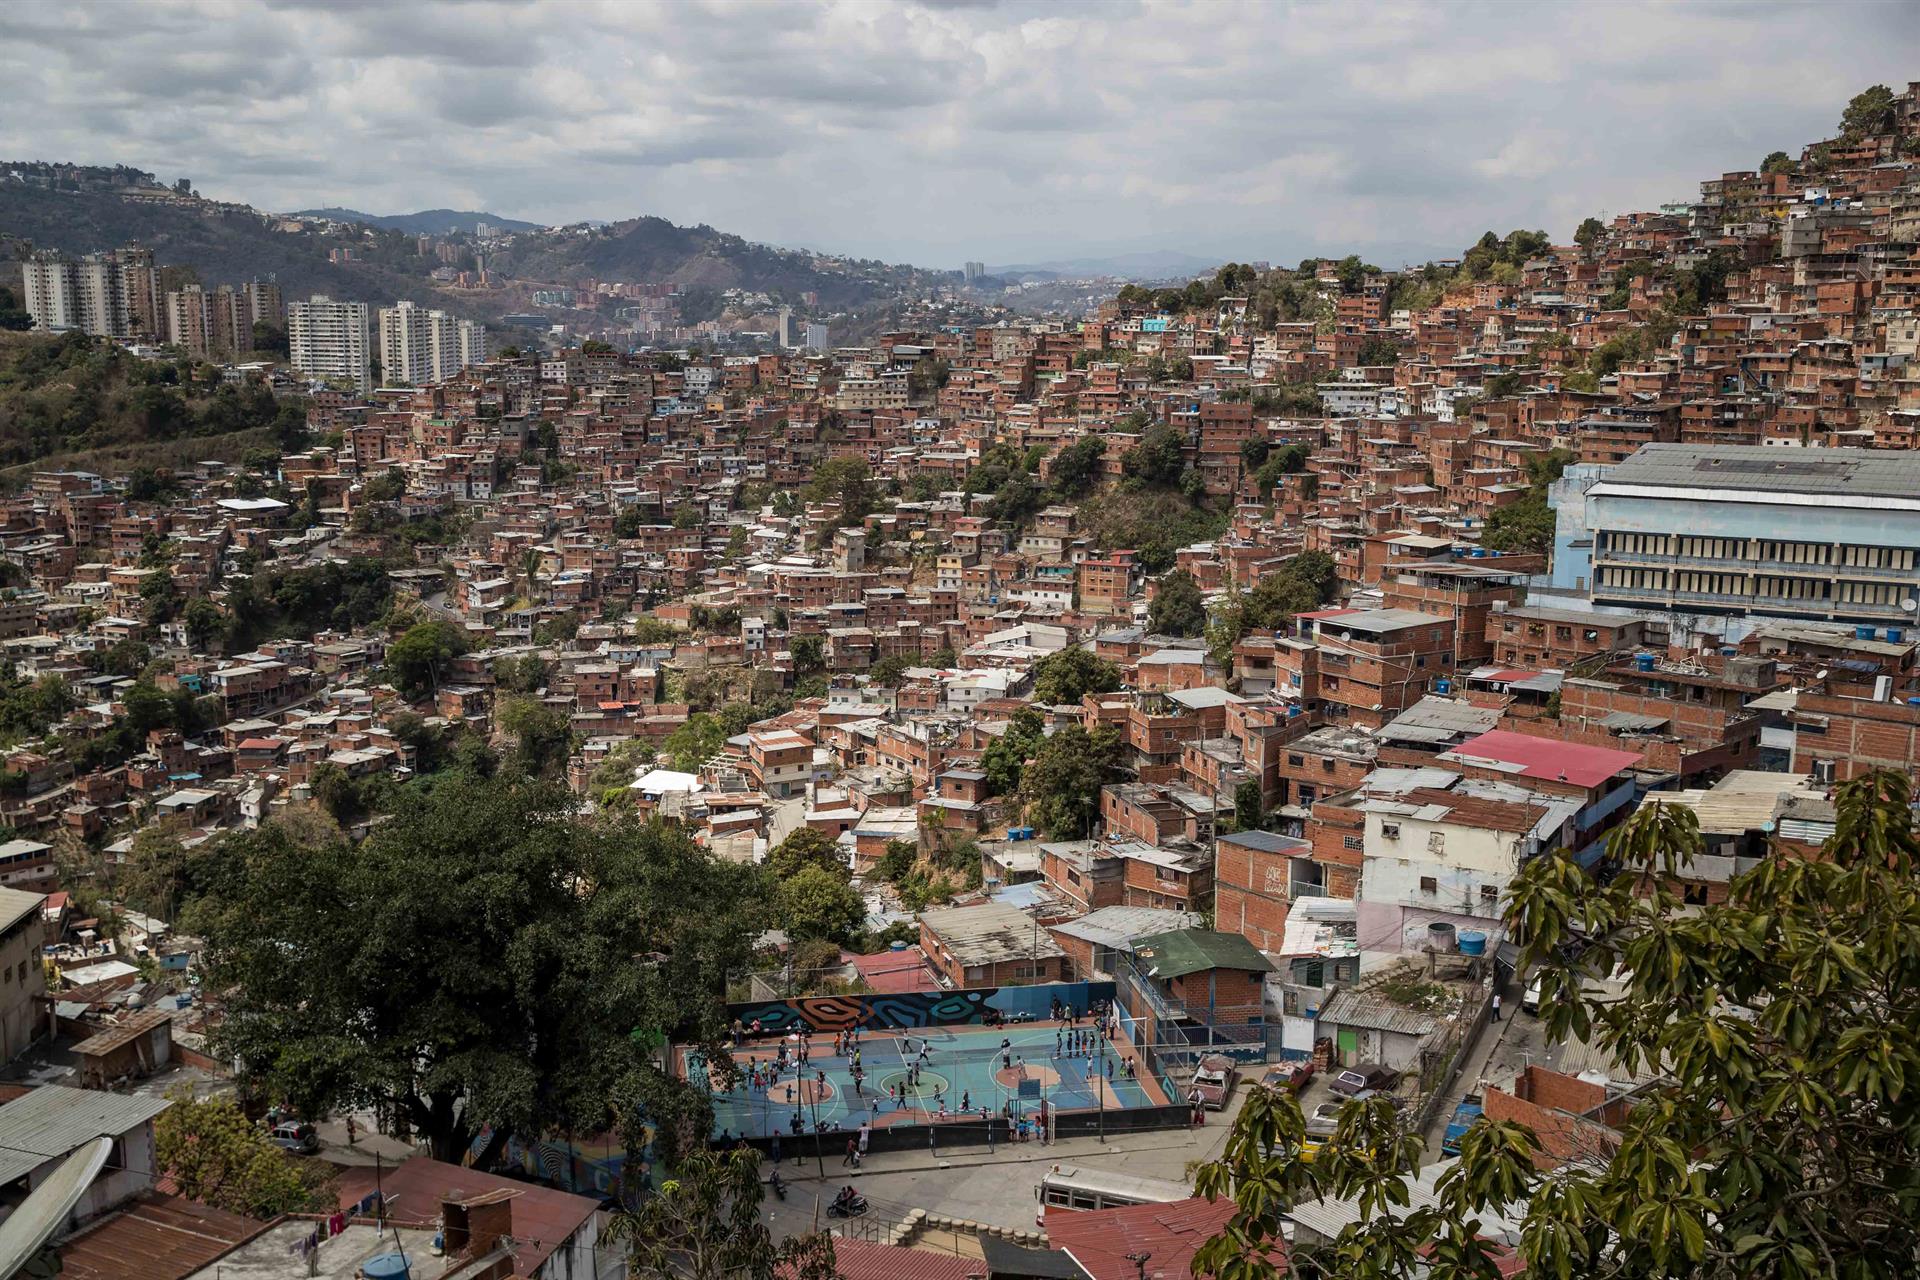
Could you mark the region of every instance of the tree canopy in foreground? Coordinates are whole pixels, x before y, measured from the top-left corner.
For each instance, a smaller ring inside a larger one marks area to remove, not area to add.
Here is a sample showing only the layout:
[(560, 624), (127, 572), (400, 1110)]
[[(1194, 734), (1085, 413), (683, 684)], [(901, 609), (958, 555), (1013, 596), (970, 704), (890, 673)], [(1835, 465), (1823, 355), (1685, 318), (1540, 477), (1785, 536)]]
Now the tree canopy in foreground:
[[(1305, 1124), (1292, 1096), (1262, 1088), (1250, 1095), (1221, 1160), (1205, 1167), (1196, 1184), (1203, 1195), (1233, 1195), (1239, 1212), (1194, 1258), (1194, 1272), (1228, 1280), (1264, 1280), (1281, 1272), (1267, 1256), (1287, 1205), (1325, 1195), (1358, 1200), (1358, 1219), (1326, 1246), (1293, 1252), (1294, 1276), (1491, 1278), (1500, 1249), (1482, 1238), (1480, 1225), (1496, 1216), (1520, 1223), (1519, 1250), (1532, 1277), (1884, 1277), (1920, 1274), (1920, 1020), (1920, 867), (1908, 778), (1875, 772), (1838, 789), (1836, 830), (1817, 859), (1780, 851), (1733, 879), (1727, 902), (1691, 909), (1667, 885), (1703, 848), (1693, 811), (1649, 801), (1615, 833), (1609, 847), (1624, 872), (1603, 885), (1564, 851), (1531, 861), (1515, 879), (1507, 923), (1528, 967), (1538, 967), (1549, 1034), (1590, 1039), (1629, 1069), (1650, 1069), (1658, 1078), (1636, 1094), (1616, 1150), (1588, 1152), (1558, 1169), (1536, 1170), (1537, 1139), (1521, 1124), (1481, 1120), (1462, 1139), (1460, 1158), (1438, 1180), (1438, 1203), (1409, 1209), (1406, 1187), (1421, 1151), (1384, 1099), (1347, 1106), (1335, 1139), (1310, 1162), (1302, 1159)], [(1581, 976), (1614, 972), (1627, 972), (1623, 996), (1586, 992)]]
[(388, 1108), (430, 1141), (436, 1158), (458, 1161), (485, 1129), (495, 1150), (511, 1134), (618, 1131), (636, 1148), (651, 1122), (659, 1154), (670, 1161), (684, 1135), (705, 1134), (712, 1118), (705, 1096), (660, 1070), (653, 1053), (660, 1036), (712, 1044), (718, 1062), (726, 976), (746, 966), (751, 940), (763, 925), (757, 870), (715, 860), (676, 830), (607, 812), (586, 819), (565, 789), (537, 782), (456, 778), (412, 798), (360, 844), (326, 835), (305, 839), (279, 823), (227, 838), (215, 853), (193, 921), (206, 937), (210, 985), (227, 1004), (216, 1043), (241, 1063), (243, 1076), (310, 1116), (352, 1105)]

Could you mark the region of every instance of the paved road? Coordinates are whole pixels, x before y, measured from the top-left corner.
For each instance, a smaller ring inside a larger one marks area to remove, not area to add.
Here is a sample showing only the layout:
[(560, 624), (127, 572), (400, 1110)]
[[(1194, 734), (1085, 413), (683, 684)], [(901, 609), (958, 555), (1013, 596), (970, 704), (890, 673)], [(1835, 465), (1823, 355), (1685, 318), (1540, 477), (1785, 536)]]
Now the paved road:
[(783, 1151), (782, 1177), (789, 1183), (787, 1200), (765, 1199), (768, 1222), (777, 1239), (812, 1229), (815, 1197), (819, 1196), (823, 1225), (825, 1204), (839, 1188), (850, 1183), (870, 1200), (872, 1221), (901, 1220), (912, 1210), (1014, 1229), (1031, 1229), (1035, 1226), (1036, 1186), (1049, 1165), (1061, 1164), (1111, 1168), (1135, 1175), (1191, 1182), (1188, 1166), (1219, 1157), (1246, 1089), (1244, 1084), (1229, 1110), (1210, 1114), (1199, 1130), (1172, 1130), (1111, 1136), (1104, 1145), (1096, 1138), (1065, 1139), (1052, 1144), (1000, 1145), (993, 1154), (971, 1148), (936, 1158), (924, 1150), (870, 1154), (859, 1173), (843, 1167), (845, 1135), (825, 1135), (823, 1154), (826, 1177), (821, 1180), (811, 1144), (805, 1144), (797, 1162), (790, 1147)]

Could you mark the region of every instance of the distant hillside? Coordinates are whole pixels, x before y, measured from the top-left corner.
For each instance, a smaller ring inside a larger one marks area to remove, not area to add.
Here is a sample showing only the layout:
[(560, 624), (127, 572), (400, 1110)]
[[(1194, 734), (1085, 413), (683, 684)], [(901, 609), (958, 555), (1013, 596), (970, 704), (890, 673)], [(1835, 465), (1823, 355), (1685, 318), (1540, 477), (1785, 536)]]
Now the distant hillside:
[(853, 306), (955, 274), (817, 255), (760, 244), (704, 226), (683, 227), (657, 217), (643, 217), (590, 228), (581, 226), (517, 236), (511, 248), (490, 258), (492, 270), (523, 280), (564, 282), (584, 277), (654, 283), (674, 283), (692, 290), (738, 288), (793, 299), (806, 292), (818, 292), (823, 307)]
[[(153, 248), (160, 263), (188, 268), (206, 285), (273, 277), (290, 299), (321, 292), (335, 298), (381, 304), (404, 298), (487, 320), (518, 304), (510, 297), (480, 297), (437, 288), (427, 275), (440, 261), (420, 254), (413, 236), (467, 219), (495, 220), (490, 214), (437, 210), (385, 219), (342, 208), (319, 211), (339, 219), (367, 219), (363, 235), (330, 235), (255, 209), (177, 196), (167, 188), (117, 189), (105, 181), (73, 189), (0, 181), (0, 258), (15, 256), (4, 242), (10, 237), (40, 247), (81, 254), (136, 243)], [(602, 226), (516, 232), (512, 248), (489, 257), (489, 268), (501, 280), (567, 285), (583, 278), (677, 284), (716, 299), (719, 290), (736, 288), (798, 303), (802, 293), (816, 293), (824, 309), (851, 308), (913, 292), (958, 275), (774, 248), (704, 226), (682, 227), (660, 218), (643, 217)], [(329, 252), (350, 249), (355, 261), (329, 262)], [(416, 230), (400, 226), (417, 220), (436, 223)], [(502, 219), (501, 226), (531, 226)]]
[(342, 207), (299, 210), (296, 216), (330, 218), (338, 221), (353, 222), (414, 234), (446, 234), (451, 228), (470, 235), (478, 222), (484, 222), (493, 228), (515, 232), (537, 231), (542, 224), (506, 218), (489, 212), (434, 209), (405, 214), (377, 215)]
[(193, 365), (143, 361), (110, 342), (79, 335), (4, 333), (0, 335), (0, 468), (14, 468), (51, 458), (104, 471), (125, 469), (114, 464), (174, 465), (200, 458), (233, 455), (240, 450), (297, 442), (305, 433), (303, 408), (279, 404), (265, 387), (193, 382)]
[(1145, 280), (1186, 279), (1212, 270), (1220, 264), (1217, 260), (1172, 250), (1153, 250), (1117, 254), (1104, 257), (1085, 257), (989, 267), (989, 274), (997, 276), (1050, 276), (1080, 278), (1105, 277), (1129, 280)]
[[(34, 246), (81, 254), (136, 243), (152, 248), (161, 264), (187, 267), (206, 285), (272, 278), (290, 299), (321, 293), (344, 300), (385, 303), (404, 298), (469, 313), (469, 305), (442, 293), (425, 276), (430, 260), (411, 255), (410, 246), (329, 238), (305, 231), (281, 231), (275, 218), (244, 207), (203, 201), (158, 202), (100, 190), (67, 191), (0, 182), (0, 241), (12, 236)], [(345, 244), (371, 260), (337, 264), (328, 261), (328, 249)]]

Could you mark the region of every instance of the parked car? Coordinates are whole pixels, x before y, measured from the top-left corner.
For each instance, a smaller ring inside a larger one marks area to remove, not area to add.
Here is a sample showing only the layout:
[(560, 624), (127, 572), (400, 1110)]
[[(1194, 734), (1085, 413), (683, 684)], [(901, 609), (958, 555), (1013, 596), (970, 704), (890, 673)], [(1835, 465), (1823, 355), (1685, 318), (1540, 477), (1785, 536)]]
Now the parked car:
[(274, 1125), (269, 1132), (270, 1141), (275, 1145), (295, 1154), (308, 1155), (316, 1153), (319, 1149), (317, 1133), (310, 1123), (286, 1121)]
[(1193, 1089), (1198, 1092), (1201, 1103), (1206, 1109), (1220, 1110), (1225, 1108), (1238, 1082), (1238, 1068), (1231, 1058), (1219, 1054), (1208, 1054), (1200, 1059), (1193, 1081)]
[(1309, 1137), (1323, 1139), (1329, 1137), (1336, 1131), (1341, 1113), (1345, 1103), (1341, 1101), (1332, 1101), (1319, 1103), (1306, 1118), (1306, 1132)]
[(1482, 1098), (1476, 1094), (1469, 1094), (1456, 1108), (1444, 1132), (1442, 1147), (1443, 1154), (1457, 1156), (1460, 1152), (1460, 1140), (1467, 1131), (1483, 1114)]
[(1261, 1083), (1270, 1087), (1281, 1088), (1297, 1093), (1314, 1077), (1315, 1069), (1311, 1060), (1301, 1060), (1296, 1062), (1284, 1062), (1271, 1067), (1264, 1074)]
[(1378, 1063), (1362, 1063), (1340, 1072), (1330, 1081), (1329, 1087), (1334, 1093), (1347, 1098), (1364, 1100), (1391, 1088), (1398, 1081), (1400, 1073)]

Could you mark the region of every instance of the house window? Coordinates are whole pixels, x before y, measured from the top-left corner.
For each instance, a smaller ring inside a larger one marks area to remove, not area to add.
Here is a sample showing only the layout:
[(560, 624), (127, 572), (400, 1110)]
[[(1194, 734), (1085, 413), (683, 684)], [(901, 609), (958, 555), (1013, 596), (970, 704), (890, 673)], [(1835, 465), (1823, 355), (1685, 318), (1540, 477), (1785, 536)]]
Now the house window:
[(1301, 766), (1304, 762), (1303, 756), (1298, 754), (1289, 754), (1287, 758), (1288, 764), (1292, 766)]
[(1427, 845), (1429, 852), (1443, 853), (1445, 849), (1445, 836), (1443, 832), (1433, 831), (1428, 834)]
[(1400, 823), (1383, 823), (1381, 830), (1383, 838), (1395, 840), (1400, 839)]
[(1362, 837), (1350, 835), (1343, 837), (1343, 847), (1350, 850), (1364, 851), (1364, 841)]
[(1432, 895), (1437, 893), (1437, 878), (1423, 875), (1420, 879), (1420, 891), (1424, 894)]
[(1480, 898), (1483, 904), (1493, 904), (1498, 902), (1498, 890), (1496, 886), (1488, 885), (1481, 885), (1480, 890)]

